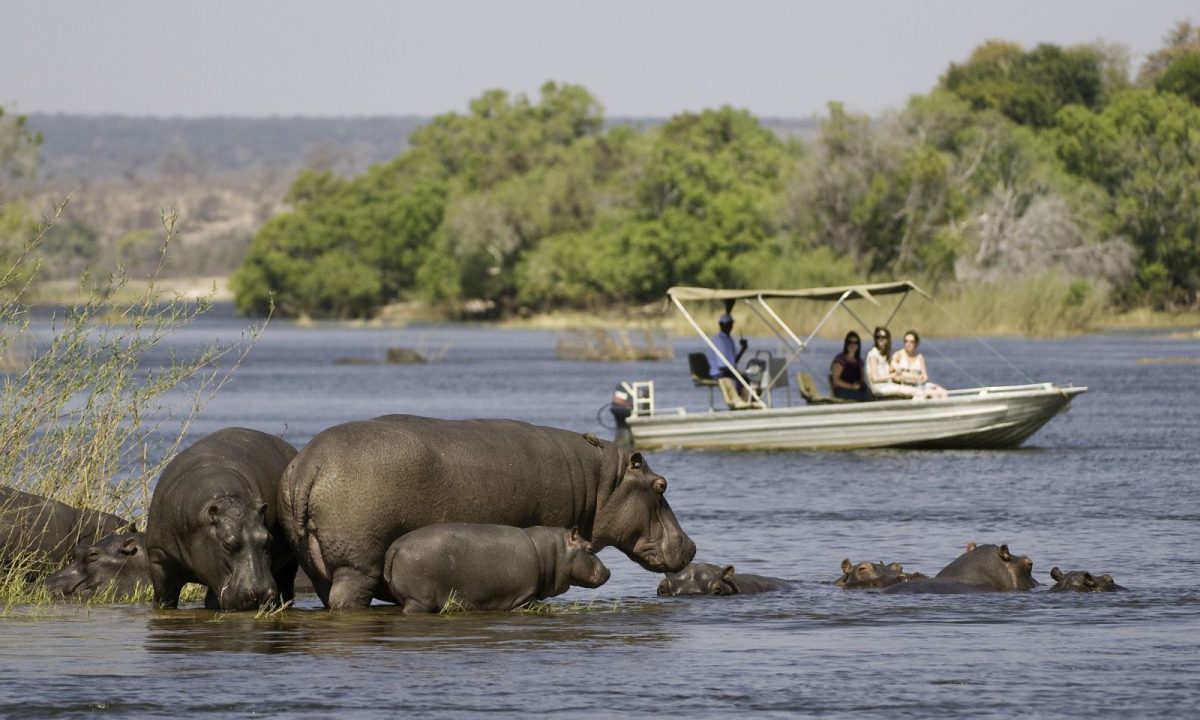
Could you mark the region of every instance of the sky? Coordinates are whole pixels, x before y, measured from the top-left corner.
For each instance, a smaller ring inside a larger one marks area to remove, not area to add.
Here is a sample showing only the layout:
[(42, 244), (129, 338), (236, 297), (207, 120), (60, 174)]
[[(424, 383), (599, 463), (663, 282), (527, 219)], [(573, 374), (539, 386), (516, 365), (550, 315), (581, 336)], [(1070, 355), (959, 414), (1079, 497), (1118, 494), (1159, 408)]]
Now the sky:
[(989, 39), (1009, 40), (1030, 48), (1041, 42), (1064, 46), (1100, 40), (1127, 46), (1135, 69), (1180, 19), (1200, 23), (1200, 4), (1193, 0), (741, 0), (603, 0), (384, 1), (380, 0), (222, 0), (10, 0), (0, 11), (0, 106), (17, 113), (73, 113), (200, 117), (429, 115), (466, 110), (471, 99), (494, 87), (535, 98), (546, 80), (582, 85), (600, 101), (607, 117), (662, 117), (730, 104), (761, 117), (806, 118), (824, 114), (830, 100), (871, 115), (902, 107), (910, 95), (928, 93), (951, 63), (964, 61), (975, 47)]

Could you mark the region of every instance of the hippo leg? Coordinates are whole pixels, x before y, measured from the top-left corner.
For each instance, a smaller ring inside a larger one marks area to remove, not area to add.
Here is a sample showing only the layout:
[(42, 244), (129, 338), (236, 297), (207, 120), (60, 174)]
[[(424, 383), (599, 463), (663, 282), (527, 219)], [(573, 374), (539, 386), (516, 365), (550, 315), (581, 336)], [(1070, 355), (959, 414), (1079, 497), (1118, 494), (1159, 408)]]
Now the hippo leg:
[(347, 566), (341, 566), (334, 571), (326, 605), (331, 609), (366, 607), (370, 605), (374, 595), (374, 591), (378, 583), (376, 579)]
[(404, 601), (402, 611), (405, 614), (426, 614), (436, 612), (436, 608), (429, 607), (413, 598), (409, 598)]
[(159, 607), (166, 608), (177, 608), (181, 592), (185, 583), (180, 573), (167, 570), (161, 562), (152, 562), (148, 564), (154, 593), (155, 604)]
[(273, 576), (279, 592), (279, 598), (281, 603), (293, 602), (295, 595), (295, 580), (299, 565), (298, 561), (293, 559), (277, 572)]

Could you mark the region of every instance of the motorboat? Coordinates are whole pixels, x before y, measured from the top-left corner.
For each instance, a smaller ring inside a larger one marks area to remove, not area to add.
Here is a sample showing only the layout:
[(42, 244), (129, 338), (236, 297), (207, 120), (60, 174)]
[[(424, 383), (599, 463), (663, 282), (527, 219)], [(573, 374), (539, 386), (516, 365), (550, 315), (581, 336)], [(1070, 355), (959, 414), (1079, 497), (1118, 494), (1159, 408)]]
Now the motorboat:
[[(862, 448), (1016, 448), (1059, 413), (1068, 409), (1073, 398), (1087, 391), (1086, 387), (1045, 382), (952, 389), (937, 399), (897, 398), (855, 402), (823, 397), (816, 389), (810, 373), (796, 371), (796, 384), (805, 403), (793, 405), (789, 382), (795, 367), (816, 336), (840, 310), (849, 313), (870, 338), (870, 327), (848, 303), (859, 299), (885, 310), (881, 298), (897, 299), (883, 326), (888, 325), (910, 294), (932, 298), (909, 280), (849, 286), (786, 290), (721, 289), (673, 286), (667, 293), (670, 302), (733, 376), (716, 381), (708, 377), (706, 353), (694, 353), (688, 356), (693, 383), (709, 393), (708, 409), (690, 410), (685, 407), (666, 407), (657, 400), (653, 379), (619, 383), (610, 406), (617, 423), (617, 441), (639, 448), (786, 449), (836, 450)], [(727, 312), (739, 301), (747, 305), (781, 342), (778, 352), (759, 351), (742, 370), (725, 360), (688, 308), (698, 303), (723, 303)], [(787, 324), (775, 306), (790, 299), (832, 303), (820, 321), (803, 337)], [(718, 408), (714, 398), (718, 389), (725, 405)]]

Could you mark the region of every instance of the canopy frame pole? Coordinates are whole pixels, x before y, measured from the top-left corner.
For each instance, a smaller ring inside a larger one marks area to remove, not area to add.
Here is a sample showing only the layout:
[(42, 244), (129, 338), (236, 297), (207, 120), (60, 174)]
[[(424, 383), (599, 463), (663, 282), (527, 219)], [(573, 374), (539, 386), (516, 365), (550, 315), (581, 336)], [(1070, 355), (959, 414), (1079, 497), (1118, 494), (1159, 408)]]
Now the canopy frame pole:
[(718, 358), (726, 368), (730, 370), (739, 383), (746, 389), (753, 400), (761, 403), (762, 400), (753, 388), (737, 369), (723, 355), (679, 300), (672, 295), (671, 300), (698, 335), (713, 352), (714, 356)]

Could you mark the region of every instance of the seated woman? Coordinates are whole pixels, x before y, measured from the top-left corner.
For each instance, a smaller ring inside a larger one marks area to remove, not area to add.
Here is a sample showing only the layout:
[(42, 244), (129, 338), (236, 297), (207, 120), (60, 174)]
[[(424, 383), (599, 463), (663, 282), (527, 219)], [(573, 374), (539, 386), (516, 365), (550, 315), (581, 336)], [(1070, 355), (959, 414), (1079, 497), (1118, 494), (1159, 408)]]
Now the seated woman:
[(832, 362), (830, 372), (830, 383), (833, 396), (837, 398), (859, 401), (867, 401), (872, 399), (863, 377), (863, 366), (860, 350), (861, 343), (859, 335), (851, 330), (844, 338), (843, 352), (836, 356)]
[(904, 334), (904, 347), (891, 356), (891, 365), (899, 383), (913, 388), (915, 397), (926, 399), (944, 399), (948, 397), (948, 393), (942, 386), (929, 382), (923, 354), (917, 351), (920, 342), (919, 337), (915, 330), (910, 330)]
[(898, 382), (898, 375), (889, 362), (890, 348), (890, 333), (885, 327), (876, 327), (874, 333), (874, 345), (868, 353), (866, 360), (868, 382), (871, 394), (876, 398), (912, 398), (915, 394), (915, 388)]

